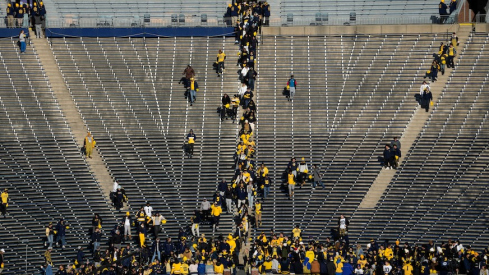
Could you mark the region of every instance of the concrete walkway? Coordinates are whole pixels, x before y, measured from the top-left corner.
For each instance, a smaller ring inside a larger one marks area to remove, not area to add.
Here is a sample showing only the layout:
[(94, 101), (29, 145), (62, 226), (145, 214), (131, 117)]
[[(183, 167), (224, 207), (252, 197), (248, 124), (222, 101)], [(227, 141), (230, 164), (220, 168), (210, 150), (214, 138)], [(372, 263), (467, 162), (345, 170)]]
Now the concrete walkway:
[[(34, 32), (30, 31), (31, 40), (40, 60), (42, 66), (48, 79), (54, 94), (65, 117), (66, 121), (70, 127), (73, 136), (79, 148), (83, 147), (84, 139), (87, 133), (87, 128), (83, 121), (73, 100), (68, 89), (56, 62), (55, 58), (46, 38), (36, 40)], [(101, 157), (98, 153), (97, 148), (93, 152), (92, 159), (87, 159), (88, 166), (91, 172), (99, 183), (102, 189), (104, 195), (108, 201), (110, 201), (109, 196), (113, 184), (112, 179)], [(96, 141), (97, 139), (97, 133), (92, 133)]]
[[(400, 139), (403, 155), (399, 161), (399, 166), (403, 166), (404, 156), (409, 150), (422, 130), (433, 109), (434, 108), (430, 108), (429, 112), (427, 112), (419, 106), (416, 111), (410, 122), (407, 126), (403, 135)], [(361, 209), (370, 209), (375, 207), (394, 176), (397, 170), (390, 170), (382, 169), (361, 203), (359, 207)], [(438, 81), (430, 84), (430, 86), (433, 96), (433, 102), (437, 102), (438, 99), (442, 91), (445, 86), (451, 72), (451, 69), (446, 69), (445, 75), (442, 76), (440, 72), (438, 76)], [(470, 26), (460, 26), (457, 34), (459, 38), (459, 46), (457, 47), (459, 54), (470, 34), (471, 28)]]

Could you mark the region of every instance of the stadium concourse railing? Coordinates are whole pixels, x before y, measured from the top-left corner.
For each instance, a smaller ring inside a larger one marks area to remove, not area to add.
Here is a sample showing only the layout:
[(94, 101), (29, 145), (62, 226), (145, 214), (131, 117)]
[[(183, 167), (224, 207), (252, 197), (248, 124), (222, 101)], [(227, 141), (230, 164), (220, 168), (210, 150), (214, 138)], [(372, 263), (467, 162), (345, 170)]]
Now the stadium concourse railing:
[[(47, 20), (47, 28), (122, 28), (161, 27), (220, 27), (231, 26), (230, 21), (225, 18), (211, 17), (202, 16), (153, 17), (148, 20), (139, 18), (117, 17), (67, 17)], [(322, 25), (330, 25), (334, 26), (343, 25), (395, 25), (418, 24), (439, 24), (439, 15), (435, 14), (428, 17), (412, 16), (386, 15), (382, 16), (378, 15), (374, 16), (356, 15), (341, 15), (329, 16), (326, 14), (317, 15), (309, 17), (303, 16), (296, 17), (292, 14), (280, 19), (270, 21), (270, 26), (299, 26)], [(458, 16), (452, 14), (447, 20), (445, 24), (453, 24), (458, 23)]]

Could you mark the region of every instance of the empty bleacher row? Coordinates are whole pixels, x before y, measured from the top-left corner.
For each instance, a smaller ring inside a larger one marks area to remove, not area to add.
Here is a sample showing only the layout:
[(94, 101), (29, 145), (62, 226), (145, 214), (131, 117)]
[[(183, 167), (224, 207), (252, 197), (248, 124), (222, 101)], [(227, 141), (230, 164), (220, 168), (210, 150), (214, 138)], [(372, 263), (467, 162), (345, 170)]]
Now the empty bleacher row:
[(341, 24), (350, 21), (350, 14), (354, 13), (356, 17), (355, 19), (358, 24), (370, 24), (376, 21), (378, 25), (385, 20), (385, 24), (430, 23), (431, 23), (431, 15), (438, 15), (438, 9), (437, 2), (426, 0), (401, 1), (397, 0), (380, 0), (368, 1), (350, 0), (346, 1), (328, 0), (324, 1), (318, 0), (309, 1), (301, 0), (283, 0), (280, 4), (280, 14), (283, 19), (291, 15), (300, 23), (308, 19), (312, 22), (317, 18), (322, 18), (325, 24), (331, 23), (336, 24)]
[(488, 129), (487, 122), (489, 103), (486, 95), (488, 80), (488, 53), (489, 37), (486, 33), (482, 34), (472, 33), (466, 44), (463, 54), (459, 59), (429, 119), (407, 155), (405, 164), (401, 166), (373, 213), (357, 215), (353, 217), (355, 228), (352, 232), (364, 242), (371, 238), (380, 239), (401, 239), (402, 241), (417, 242), (432, 240), (438, 243), (450, 239), (459, 239), (463, 245), (470, 245), (478, 251), (486, 247), (489, 240), (487, 236), (487, 172), (489, 161), (487, 157), (488, 143), (487, 135)]
[(19, 274), (24, 272), (25, 249), (27, 249), (28, 274), (33, 274), (43, 262), (45, 229), (49, 222), (56, 224), (60, 218), (64, 218), (70, 226), (66, 238), (68, 245), (63, 253), (57, 248), (53, 253), (53, 262), (69, 262), (73, 259), (77, 245), (86, 246), (88, 230), (91, 226), (91, 219), (94, 213), (99, 213), (105, 217), (107, 222), (113, 223), (115, 217), (108, 207), (97, 183), (89, 171), (52, 92), (36, 54), (35, 49), (31, 48), (24, 54), (20, 53), (15, 39), (0, 40), (0, 74), (3, 80), (0, 89), (0, 118), (2, 125), (0, 151), (0, 187), (9, 189), (9, 199), (8, 216), (2, 219), (1, 225), (3, 243), (2, 248), (6, 249), (5, 260), (9, 262), (6, 272), (12, 274)]
[[(232, 176), (233, 153), (236, 145), (237, 126), (230, 121), (220, 121), (216, 110), (224, 93), (233, 94), (237, 89), (232, 58), (228, 59), (228, 71), (223, 78), (217, 78), (212, 68), (219, 48), (230, 52), (234, 51), (234, 41), (224, 37), (208, 38), (187, 38), (132, 39), (124, 38), (92, 38), (54, 39), (50, 41), (60, 69), (82, 117), (94, 135), (99, 149), (111, 173), (126, 190), (129, 197), (130, 208), (135, 211), (148, 200), (168, 221), (164, 228), (170, 236), (176, 236), (179, 228), (188, 226), (192, 214), (205, 196), (210, 200), (216, 189), (217, 181), (223, 178), (229, 181)], [(190, 107), (184, 97), (184, 89), (178, 83), (187, 64), (191, 64), (196, 72), (196, 80), (199, 84), (196, 103)], [(184, 137), (191, 128), (197, 136), (193, 159), (186, 158), (183, 149)], [(231, 232), (232, 224), (230, 218), (222, 218), (221, 232)], [(203, 225), (201, 232), (209, 232)]]
[[(210, 21), (214, 20), (213, 24), (217, 25), (218, 17), (221, 22), (228, 1), (220, 0), (204, 1), (200, 0), (174, 1), (160, 1), (156, 0), (148, 1), (142, 1), (126, 0), (122, 1), (110, 0), (106, 1), (96, 0), (82, 1), (84, 2), (64, 0), (47, 0), (45, 4), (51, 9), (48, 15), (48, 24), (55, 24), (59, 24), (60, 19), (66, 19), (73, 24), (82, 24), (87, 26), (93, 23), (94, 26), (102, 24), (118, 24), (120, 28), (124, 24), (129, 27), (133, 24), (139, 26), (143, 24), (163, 26), (171, 24), (171, 15), (184, 16), (179, 18), (188, 24), (191, 22), (201, 23), (201, 16), (205, 15)], [(52, 25), (53, 28), (58, 26)]]
[[(270, 167), (270, 174), (275, 183), (271, 198), (265, 201), (264, 221), (264, 226), (289, 233), (293, 224), (300, 224), (305, 236), (329, 236), (331, 227), (336, 226), (336, 219), (341, 213), (349, 215), (355, 211), (380, 170), (380, 164), (377, 158), (381, 155), (384, 143), (402, 134), (418, 104), (413, 99), (413, 92), (418, 91), (424, 69), (431, 63), (432, 53), (443, 37), (435, 35), (352, 35), (341, 36), (293, 37), (265, 37), (258, 56), (259, 75), (257, 105), (261, 106), (258, 112), (258, 126), (257, 145), (260, 159)], [(310, 185), (296, 190), (295, 200), (289, 202), (279, 188), (282, 175), (292, 155), (298, 159), (304, 157), (309, 165), (316, 163), (324, 175), (326, 188), (313, 190)], [(281, 94), (291, 73), (298, 82), (295, 99), (289, 103)]]

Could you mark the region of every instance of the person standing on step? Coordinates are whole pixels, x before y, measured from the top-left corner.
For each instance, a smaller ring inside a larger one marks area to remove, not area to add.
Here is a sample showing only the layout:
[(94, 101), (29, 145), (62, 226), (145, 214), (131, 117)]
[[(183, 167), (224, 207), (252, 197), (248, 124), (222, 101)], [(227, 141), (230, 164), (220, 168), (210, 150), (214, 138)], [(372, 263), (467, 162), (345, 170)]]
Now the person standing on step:
[(15, 15), (16, 23), (18, 28), (22, 28), (23, 26), (24, 11), (23, 7), (18, 4), (20, 3), (16, 3), (15, 6)]
[(154, 234), (155, 238), (158, 238), (160, 231), (161, 225), (166, 223), (166, 220), (160, 213), (156, 212), (152, 217), (153, 226)]
[(440, 0), (439, 7), (438, 6), (439, 10), (440, 20), (440, 24), (444, 24), (446, 20), (448, 17), (447, 9), (447, 5), (445, 3), (444, 4), (445, 0)]
[(295, 181), (295, 177), (290, 168), (287, 176), (287, 180), (289, 193), (289, 199), (291, 199), (294, 195), (294, 191), (296, 183)]
[(1, 197), (0, 210), (0, 211), (4, 218), (5, 218), (7, 214), (8, 202), (8, 197), (9, 197), (8, 193), (8, 189), (6, 187), (0, 196)]
[(21, 53), (25, 53), (26, 49), (26, 35), (24, 31), (25, 30), (21, 30), (21, 33), (20, 31), (18, 42), (19, 40), (20, 51)]
[(422, 85), (420, 87), (420, 93), (418, 93), (422, 96), (424, 91), (425, 91), (426, 88), (429, 88), (429, 84), (425, 81), (423, 81)]
[(429, 110), (432, 99), (433, 99), (431, 91), (429, 89), (425, 89), (425, 90), (422, 97), (422, 108), (423, 108), (428, 112)]
[(455, 68), (454, 65), (454, 59), (457, 53), (456, 49), (455, 49), (453, 44), (451, 42), (450, 45), (448, 49), (448, 61), (447, 68)]
[(121, 186), (119, 186), (118, 185), (117, 190), (114, 196), (115, 196), (115, 206), (116, 210), (120, 210), (124, 205), (124, 201), (127, 201), (127, 199), (125, 195), (125, 193)]
[(390, 145), (385, 145), (385, 148), (383, 154), (384, 168), (389, 169), (391, 169), (391, 166), (393, 166), (393, 158), (391, 149)]
[(291, 170), (293, 175), (296, 177), (297, 177), (297, 175), (298, 163), (297, 163), (295, 158), (293, 157), (289, 163), (287, 169)]
[(98, 214), (94, 214), (94, 217), (92, 219), (92, 228), (91, 232), (93, 233), (95, 232), (97, 228), (102, 228), (102, 220)]
[(68, 226), (65, 225), (65, 223), (64, 219), (60, 219), (60, 220), (56, 226), (55, 229), (57, 231), (56, 234), (56, 244), (61, 245), (62, 249), (65, 249), (66, 245), (66, 238), (65, 240), (66, 234), (66, 229), (68, 229)]
[(9, 3), (8, 2), (6, 11), (7, 17), (7, 24), (8, 28), (14, 28), (14, 9), (11, 5), (11, 3)]
[(225, 195), (226, 190), (228, 189), (228, 185), (225, 179), (224, 178), (219, 182), (218, 186), (218, 190), (221, 197), (224, 197)]
[(322, 181), (322, 176), (320, 172), (320, 170), (316, 164), (314, 164), (312, 165), (313, 181), (313, 188), (314, 190), (317, 184), (318, 188), (320, 184), (324, 190), (325, 187), (324, 184)]
[(397, 169), (398, 167), (399, 160), (401, 156), (401, 152), (399, 148), (398, 149), (397, 144), (393, 144), (392, 147), (392, 153), (394, 160), (394, 168)]
[(308, 171), (309, 173), (307, 162), (306, 164), (305, 159), (306, 158), (302, 157), (301, 161), (298, 167), (298, 181), (299, 181), (301, 185), (300, 187), (302, 187), (305, 183), (306, 180), (308, 176)]
[(457, 8), (457, 0), (451, 0), (450, 4), (449, 5), (449, 14), (451, 15)]
[(96, 228), (92, 235), (93, 248), (92, 253), (96, 253), (94, 252), (99, 248), (100, 248), (101, 241), (102, 235), (100, 228)]
[(349, 223), (348, 219), (343, 215), (340, 215), (339, 219), (338, 220), (338, 232), (340, 237), (344, 237), (347, 234)]
[(234, 193), (231, 187), (231, 185), (228, 185), (226, 191), (225, 191), (223, 196), (225, 197), (226, 203), (226, 209), (228, 214), (232, 213), (232, 205)]
[(152, 216), (153, 209), (149, 202), (147, 202), (145, 208), (144, 206), (144, 211), (147, 217), (148, 216), (150, 219)]
[(45, 263), (48, 265), (52, 265), (53, 264), (52, 261), (51, 253), (52, 251), (52, 247), (48, 247), (44, 254)]
[(196, 239), (200, 236), (199, 227), (200, 227), (200, 223), (201, 219), (200, 218), (200, 214), (198, 210), (196, 210), (195, 209), (194, 214), (191, 218), (192, 225), (191, 230), (193, 235)]
[(188, 133), (186, 138), (188, 143), (188, 152), (189, 158), (192, 158), (194, 151), (194, 145), (196, 140), (196, 136), (193, 131), (194, 130), (190, 129), (189, 133)]
[(221, 115), (221, 122), (225, 117), (227, 120), (226, 115), (227, 115), (229, 110), (231, 110), (231, 98), (226, 94), (224, 94), (221, 100), (221, 104), (222, 102), (220, 117)]
[(195, 72), (193, 68), (192, 68), (190, 64), (189, 63), (182, 74), (183, 75), (184, 75), (183, 83), (185, 88), (186, 88), (188, 92), (188, 90), (190, 83), (190, 79), (194, 77), (195, 76)]
[(262, 210), (263, 210), (261, 201), (259, 200), (257, 200), (254, 206), (255, 206), (255, 219), (256, 227), (258, 227), (262, 226)]
[(296, 93), (297, 82), (294, 78), (294, 75), (291, 75), (290, 78), (287, 83), (288, 90), (290, 91), (290, 95), (289, 96), (288, 101), (292, 101), (294, 99), (295, 91)]
[(196, 100), (196, 92), (200, 91), (199, 90), (199, 87), (197, 82), (193, 77), (191, 78), (190, 79), (189, 86), (189, 90), (188, 101), (190, 104), (191, 107)]
[(207, 221), (209, 220), (209, 216), (211, 211), (211, 205), (209, 201), (208, 202), (206, 198), (205, 197), (201, 203), (200, 210), (201, 214), (202, 212), (203, 219)]
[(130, 240), (132, 239), (131, 230), (132, 223), (132, 219), (130, 215), (130, 212), (126, 212), (126, 214), (122, 219), (122, 224), (124, 228), (124, 240)]
[(217, 73), (219, 78), (223, 73), (225, 70), (225, 65), (224, 63), (226, 58), (226, 54), (220, 49), (218, 52), (217, 59)]
[(45, 231), (46, 237), (46, 241), (45, 246), (50, 247), (54, 246), (53, 245), (54, 239), (54, 230), (52, 222), (50, 222), (48, 226), (47, 226)]
[(219, 226), (220, 216), (222, 212), (222, 210), (221, 205), (220, 207), (216, 201), (212, 206), (211, 204), (211, 214), (213, 221), (213, 232), (214, 232), (219, 229)]
[(90, 132), (88, 132), (86, 138), (85, 136), (84, 144), (86, 156), (86, 158), (92, 158), (93, 147), (94, 148), (96, 144), (96, 142)]
[(393, 137), (393, 139), (390, 144), (392, 148), (395, 144), (399, 150), (400, 148), (401, 150), (401, 145), (400, 141), (399, 141), (397, 136), (395, 137)]
[(30, 26), (29, 23), (29, 18), (30, 10), (29, 5), (28, 3), (24, 3), (22, 7), (23, 9), (23, 28), (28, 28)]
[(42, 31), (42, 21), (39, 9), (37, 7), (35, 1), (33, 11), (34, 13), (32, 17), (33, 23), (35, 27), (36, 37), (37, 38), (43, 38)]
[(272, 182), (268, 175), (266, 175), (263, 181), (264, 192), (263, 193), (263, 199), (265, 199), (267, 198), (269, 193), (270, 193), (270, 189)]
[[(459, 47), (459, 41), (458, 37), (454, 31), (451, 36), (451, 42), (455, 49), (457, 48), (458, 45)], [(454, 1), (455, 0), (453, 0), (452, 1), (451, 6)], [(456, 3), (455, 4), (456, 6)]]
[(42, 30), (44, 34), (44, 32), (46, 27), (46, 15), (47, 13), (46, 8), (42, 1), (39, 4), (39, 9), (41, 17), (42, 26)]

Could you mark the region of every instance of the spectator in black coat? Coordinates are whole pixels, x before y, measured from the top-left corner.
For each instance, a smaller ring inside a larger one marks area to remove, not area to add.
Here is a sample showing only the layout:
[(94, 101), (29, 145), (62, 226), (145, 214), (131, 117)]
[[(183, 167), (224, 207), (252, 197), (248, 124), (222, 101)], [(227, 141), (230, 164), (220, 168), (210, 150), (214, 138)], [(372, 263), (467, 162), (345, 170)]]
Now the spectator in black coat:
[(384, 168), (388, 169), (392, 169), (390, 168), (395, 165), (393, 160), (394, 158), (391, 149), (390, 145), (385, 145), (385, 148), (383, 154)]
[(394, 158), (394, 168), (396, 168), (397, 170), (399, 160), (401, 156), (401, 152), (399, 148), (398, 149), (396, 144), (394, 144), (391, 150), (392, 157)]
[(99, 228), (96, 228), (92, 235), (93, 248), (93, 252), (95, 252), (100, 246), (102, 234)]
[(430, 90), (427, 90), (423, 92), (422, 101), (422, 105), (420, 106), (426, 110), (427, 113), (429, 110), (430, 104), (433, 98), (432, 94)]

